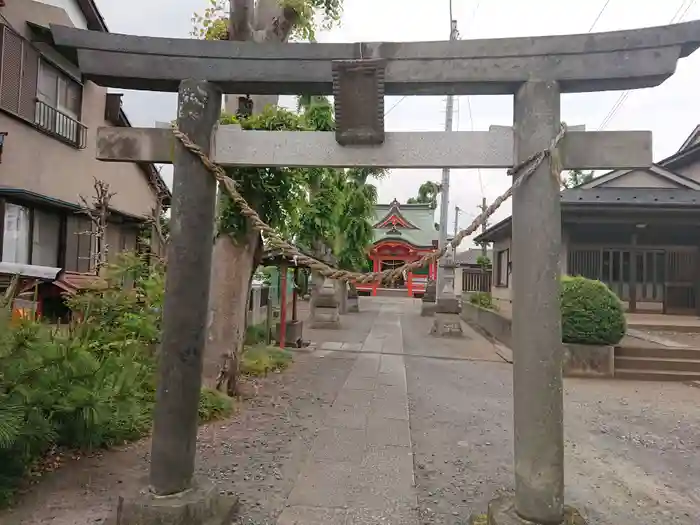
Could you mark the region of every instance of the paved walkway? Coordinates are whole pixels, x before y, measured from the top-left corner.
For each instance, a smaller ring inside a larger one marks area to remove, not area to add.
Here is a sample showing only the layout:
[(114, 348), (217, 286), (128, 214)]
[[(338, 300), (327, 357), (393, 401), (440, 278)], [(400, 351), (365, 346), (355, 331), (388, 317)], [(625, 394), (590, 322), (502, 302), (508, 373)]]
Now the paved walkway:
[(388, 302), (382, 306), (369, 334), (363, 344), (332, 342), (321, 344), (318, 354), (341, 351), (360, 352), (345, 382), (332, 405), (326, 411), (323, 424), (313, 444), (311, 453), (287, 501), (287, 505), (278, 520), (278, 525), (358, 525), (384, 523), (408, 525), (417, 524), (417, 502), (414, 480), (402, 331), (400, 319), (402, 304)]

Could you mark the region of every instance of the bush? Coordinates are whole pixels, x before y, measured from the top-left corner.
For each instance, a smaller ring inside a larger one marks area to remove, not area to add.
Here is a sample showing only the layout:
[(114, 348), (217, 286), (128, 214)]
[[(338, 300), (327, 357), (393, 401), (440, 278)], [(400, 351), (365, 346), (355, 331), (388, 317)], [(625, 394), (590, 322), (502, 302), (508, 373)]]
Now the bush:
[(491, 293), (487, 292), (475, 292), (470, 295), (469, 301), (472, 304), (482, 308), (495, 311), (498, 311), (498, 307), (493, 301)]
[(562, 336), (563, 342), (594, 345), (615, 345), (624, 337), (626, 330), (626, 322), (623, 307), (617, 296), (602, 282), (581, 277), (572, 277), (566, 276), (562, 278), (561, 288)]
[(251, 346), (261, 344), (266, 342), (266, 323), (256, 325), (251, 325), (246, 328), (246, 332), (244, 342), (245, 345)]
[[(164, 275), (163, 268), (149, 265), (134, 255), (126, 255), (107, 272), (105, 289), (86, 291), (68, 300), (76, 319), (68, 328), (58, 329), (32, 319), (12, 320), (9, 308), (0, 308), (0, 507), (9, 503), (15, 488), (36, 462), (53, 448), (96, 449), (140, 438), (150, 431), (155, 397), (155, 375), (158, 345), (160, 338)], [(203, 390), (200, 402), (200, 418), (205, 419), (222, 417), (231, 412), (231, 400), (219, 393)], [(121, 285), (125, 280), (134, 283), (134, 287)]]

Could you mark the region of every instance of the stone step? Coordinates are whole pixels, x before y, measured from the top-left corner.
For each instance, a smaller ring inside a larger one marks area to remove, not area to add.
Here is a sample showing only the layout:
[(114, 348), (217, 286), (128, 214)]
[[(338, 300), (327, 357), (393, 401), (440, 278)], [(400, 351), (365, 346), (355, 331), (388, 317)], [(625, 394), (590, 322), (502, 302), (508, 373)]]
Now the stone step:
[(668, 358), (646, 357), (627, 357), (615, 357), (615, 369), (630, 370), (674, 371), (687, 372), (695, 372), (700, 373), (700, 359), (686, 359)]
[(635, 357), (683, 359), (700, 360), (700, 349), (693, 348), (669, 347), (641, 347), (621, 346), (615, 348), (615, 357)]
[(676, 371), (640, 370), (619, 369), (615, 369), (615, 378), (622, 379), (649, 381), (700, 381), (700, 373)]

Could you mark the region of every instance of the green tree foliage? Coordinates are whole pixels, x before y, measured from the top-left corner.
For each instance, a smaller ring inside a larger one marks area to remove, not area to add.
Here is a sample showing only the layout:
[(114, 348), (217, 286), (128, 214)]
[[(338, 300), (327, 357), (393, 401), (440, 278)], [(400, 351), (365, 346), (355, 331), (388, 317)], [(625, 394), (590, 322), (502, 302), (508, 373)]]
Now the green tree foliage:
[(561, 282), (562, 340), (566, 343), (572, 343), (598, 345), (615, 345), (624, 337), (626, 330), (626, 322), (623, 307), (617, 296), (602, 282), (581, 277), (574, 277), (564, 276)]
[[(380, 178), (386, 174), (385, 170), (368, 168), (339, 169), (321, 168), (307, 169), (308, 198), (300, 218), (297, 238), (300, 244), (315, 248), (319, 243), (329, 248), (338, 260), (338, 265), (346, 269), (361, 270), (365, 267), (368, 248), (373, 240), (372, 219), (377, 197), (376, 187), (368, 182), (371, 177)], [(308, 127), (318, 131), (331, 131), (335, 129), (335, 125), (332, 105), (326, 97), (299, 97), (298, 106)]]
[(370, 177), (380, 178), (385, 175), (385, 171), (359, 168), (354, 168), (346, 171), (345, 187), (338, 224), (337, 242), (335, 247), (340, 267), (357, 271), (367, 270), (367, 251), (374, 239), (373, 235), (372, 220), (377, 199), (377, 190), (375, 186), (367, 182)]
[[(87, 291), (68, 300), (77, 320), (68, 326), (56, 328), (31, 319), (12, 319), (9, 307), (0, 308), (0, 507), (8, 503), (17, 484), (40, 458), (53, 447), (76, 449), (96, 449), (139, 438), (150, 430), (155, 396), (155, 371), (160, 338), (164, 275), (162, 267), (148, 264), (135, 255), (124, 255), (117, 265), (108, 268), (103, 288)], [(231, 412), (231, 400), (218, 393), (204, 390), (200, 402), (200, 415), (204, 421)]]
[(417, 197), (408, 198), (407, 204), (430, 204), (432, 208), (437, 208), (437, 197), (441, 191), (441, 185), (432, 181), (425, 181), (419, 188)]
[(476, 262), (479, 267), (483, 270), (485, 271), (491, 269), (492, 265), (492, 263), (488, 256), (480, 255), (479, 255)]
[[(227, 168), (227, 174), (236, 182), (238, 190), (248, 203), (260, 216), (262, 220), (283, 234), (287, 234), (298, 221), (298, 211), (305, 199), (305, 191), (309, 176), (306, 170), (291, 168), (272, 168)], [(243, 129), (275, 131), (283, 130), (292, 131), (303, 131), (308, 129), (305, 121), (302, 116), (285, 109), (268, 106), (262, 113), (238, 120), (233, 116), (224, 114), (219, 121), (223, 124), (239, 123)], [(228, 234), (239, 241), (251, 228), (239, 207), (222, 191), (219, 215), (219, 234)]]
[(594, 177), (593, 171), (585, 172), (577, 169), (568, 171), (567, 175), (562, 180), (562, 187), (566, 189), (572, 189), (591, 181)]

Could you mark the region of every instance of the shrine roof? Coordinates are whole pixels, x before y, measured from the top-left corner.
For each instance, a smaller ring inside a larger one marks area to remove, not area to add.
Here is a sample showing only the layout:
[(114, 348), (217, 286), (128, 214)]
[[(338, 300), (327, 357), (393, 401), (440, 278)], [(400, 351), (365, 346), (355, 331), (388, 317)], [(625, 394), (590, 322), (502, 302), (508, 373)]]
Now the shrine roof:
[[(432, 247), (433, 241), (438, 239), (438, 233), (435, 229), (434, 208), (429, 204), (402, 204), (395, 200), (388, 204), (376, 204), (374, 214), (374, 244), (384, 240), (390, 240), (403, 241), (417, 247)], [(395, 228), (390, 224), (383, 224), (395, 218), (397, 223)]]

